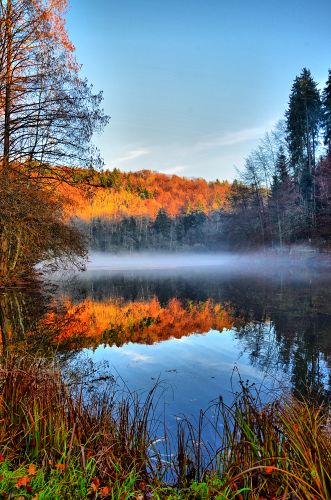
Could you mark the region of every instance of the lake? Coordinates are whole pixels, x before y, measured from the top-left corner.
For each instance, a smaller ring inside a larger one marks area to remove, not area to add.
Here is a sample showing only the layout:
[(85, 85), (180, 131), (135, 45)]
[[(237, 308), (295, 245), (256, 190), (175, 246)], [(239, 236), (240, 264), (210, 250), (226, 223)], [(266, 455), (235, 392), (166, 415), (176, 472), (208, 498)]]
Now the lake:
[(220, 397), (230, 403), (234, 392), (240, 388), (239, 379), (255, 383), (261, 390), (264, 398), (270, 398), (280, 390), (293, 390), (298, 394), (314, 391), (328, 395), (330, 387), (331, 319), (331, 273), (327, 264), (310, 256), (304, 258), (258, 255), (236, 256), (232, 255), (120, 256), (93, 254), (85, 272), (69, 276), (65, 274), (52, 285), (35, 291), (13, 290), (0, 294), (2, 342), (3, 350), (12, 348), (39, 349), (47, 357), (56, 352), (64, 366), (83, 367), (94, 365), (101, 374), (104, 370), (120, 381), (123, 387), (144, 394), (158, 381), (160, 385), (159, 406), (170, 428), (184, 415), (196, 418), (201, 410)]

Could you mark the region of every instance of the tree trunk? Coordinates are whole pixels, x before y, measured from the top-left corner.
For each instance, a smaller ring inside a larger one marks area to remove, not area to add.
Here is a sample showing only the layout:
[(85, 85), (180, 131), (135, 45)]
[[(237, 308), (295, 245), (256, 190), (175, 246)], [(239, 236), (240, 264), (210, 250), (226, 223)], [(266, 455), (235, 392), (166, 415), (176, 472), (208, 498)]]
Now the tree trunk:
[(5, 99), (4, 122), (4, 135), (3, 158), (4, 172), (8, 171), (10, 156), (10, 132), (11, 110), (11, 101), (12, 79), (12, 4), (11, 0), (7, 0), (6, 25), (5, 29), (6, 31), (6, 42), (5, 46), (6, 58), (6, 72), (5, 77), (6, 81), (5, 92)]

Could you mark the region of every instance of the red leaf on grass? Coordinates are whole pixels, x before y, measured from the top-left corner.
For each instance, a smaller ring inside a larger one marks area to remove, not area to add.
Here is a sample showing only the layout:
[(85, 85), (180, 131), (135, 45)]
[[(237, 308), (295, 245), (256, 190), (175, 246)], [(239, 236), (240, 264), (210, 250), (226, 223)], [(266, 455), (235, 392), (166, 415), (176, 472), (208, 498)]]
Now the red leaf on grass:
[(110, 494), (111, 489), (109, 488), (111, 487), (106, 486), (104, 487), (100, 490), (100, 495), (101, 497), (105, 497)]
[(96, 492), (98, 489), (100, 485), (100, 480), (96, 477), (95, 476), (92, 480), (91, 486), (92, 490)]
[(17, 488), (26, 487), (29, 483), (31, 479), (30, 477), (26, 476), (21, 478), (17, 481), (16, 486)]
[(57, 468), (60, 472), (64, 472), (66, 468), (65, 464), (57, 463), (56, 465), (55, 463), (55, 468)]

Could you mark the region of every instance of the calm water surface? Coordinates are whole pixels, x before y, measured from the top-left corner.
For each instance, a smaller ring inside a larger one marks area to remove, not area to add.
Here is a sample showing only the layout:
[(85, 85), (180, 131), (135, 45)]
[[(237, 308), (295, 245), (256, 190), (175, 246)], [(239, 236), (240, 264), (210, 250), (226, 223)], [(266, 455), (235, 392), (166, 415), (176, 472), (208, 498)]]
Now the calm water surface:
[(331, 275), (328, 266), (317, 264), (315, 260), (307, 259), (299, 265), (293, 261), (278, 262), (252, 257), (239, 260), (221, 259), (217, 257), (192, 258), (183, 256), (174, 260), (169, 257), (157, 260), (149, 257), (120, 259), (105, 255), (94, 257), (87, 271), (71, 278), (65, 277), (45, 300), (45, 292), (28, 293), (16, 291), (0, 295), (2, 343), (3, 350), (22, 344), (33, 349), (44, 347), (46, 353), (55, 348), (66, 364), (85, 365), (91, 360), (101, 366), (108, 365), (109, 371), (131, 390), (146, 391), (159, 379), (162, 383), (163, 392), (160, 402), (163, 411), (170, 423), (179, 419), (182, 414), (197, 416), (200, 409), (221, 396), (228, 402), (232, 399), (233, 390), (237, 390), (239, 377), (261, 386), (268, 397), (281, 387), (291, 388), (300, 393), (310, 390), (329, 392), (330, 385), (331, 321)]

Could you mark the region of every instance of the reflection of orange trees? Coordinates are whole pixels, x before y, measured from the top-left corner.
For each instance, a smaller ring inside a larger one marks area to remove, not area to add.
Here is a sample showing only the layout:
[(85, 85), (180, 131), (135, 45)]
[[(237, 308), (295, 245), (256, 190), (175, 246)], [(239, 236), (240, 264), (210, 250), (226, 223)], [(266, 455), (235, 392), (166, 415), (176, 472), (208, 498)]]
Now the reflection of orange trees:
[[(215, 210), (228, 208), (230, 204), (229, 198), (231, 187), (228, 182), (208, 182), (202, 179), (188, 179), (174, 175), (170, 176), (146, 170), (134, 173), (124, 173), (115, 169), (114, 171), (96, 172), (75, 172), (78, 177), (76, 181), (78, 188), (63, 183), (63, 190), (74, 202), (75, 210), (73, 215), (71, 202), (70, 214), (78, 217), (86, 221), (97, 217), (116, 218), (130, 216), (155, 218), (161, 208), (165, 209), (169, 216), (174, 216), (196, 210), (202, 211), (207, 214)], [(85, 178), (88, 174), (89, 178)]]
[[(197, 303), (183, 302), (175, 298), (171, 299), (164, 307), (156, 298), (149, 301), (125, 302), (120, 299), (109, 299), (103, 302), (97, 302), (87, 299), (78, 305), (73, 305), (67, 298), (65, 301), (66, 319), (63, 323), (64, 326), (57, 335), (58, 342), (71, 348), (82, 346), (94, 346), (105, 343), (121, 345), (127, 342), (135, 342), (149, 344), (171, 338), (177, 338), (194, 333), (202, 333), (214, 329), (221, 331), (226, 328), (231, 328), (234, 322), (231, 312), (219, 304), (215, 304), (212, 300)], [(57, 321), (56, 313), (51, 313), (44, 321), (45, 326)]]

